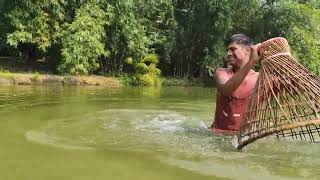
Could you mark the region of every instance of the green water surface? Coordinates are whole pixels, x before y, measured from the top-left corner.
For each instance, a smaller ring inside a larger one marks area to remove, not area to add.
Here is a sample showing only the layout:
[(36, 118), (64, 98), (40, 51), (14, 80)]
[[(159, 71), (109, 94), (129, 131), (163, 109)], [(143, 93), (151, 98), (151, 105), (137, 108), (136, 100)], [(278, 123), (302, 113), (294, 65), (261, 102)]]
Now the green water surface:
[(215, 90), (211, 88), (200, 88), (196, 87), (130, 88), (80, 87), (30, 86), (1, 86), (0, 91), (0, 180), (181, 180), (210, 179), (215, 180), (226, 179), (253, 180), (320, 179), (320, 144), (296, 143), (280, 141), (270, 138), (258, 141), (250, 145), (242, 152), (236, 151), (233, 145), (233, 137), (229, 137), (213, 135), (207, 128), (211, 123), (215, 104)]

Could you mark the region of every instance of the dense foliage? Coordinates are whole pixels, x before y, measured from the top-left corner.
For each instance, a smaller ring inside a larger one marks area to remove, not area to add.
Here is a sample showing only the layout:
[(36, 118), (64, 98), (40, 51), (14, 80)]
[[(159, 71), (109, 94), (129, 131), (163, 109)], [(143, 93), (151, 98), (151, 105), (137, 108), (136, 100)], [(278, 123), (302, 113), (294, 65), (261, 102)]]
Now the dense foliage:
[(79, 75), (97, 73), (119, 75), (124, 73), (133, 74), (127, 67), (126, 60), (131, 59), (136, 66), (136, 70), (141, 71), (147, 70), (141, 60), (149, 54), (157, 54), (159, 62), (157, 66), (164, 76), (195, 78), (204, 78), (209, 76), (209, 70), (213, 70), (222, 64), (225, 53), (225, 39), (232, 34), (240, 32), (248, 34), (257, 42), (263, 41), (271, 37), (282, 36), (288, 39), (296, 57), (307, 67), (320, 76), (319, 62), (320, 52), (320, 4), (318, 0), (226, 0), (116, 0), (1, 0), (0, 5), (0, 52), (4, 55), (20, 55), (29, 67), (35, 68), (34, 64), (41, 60), (46, 64), (43, 70), (55, 73), (62, 73)]

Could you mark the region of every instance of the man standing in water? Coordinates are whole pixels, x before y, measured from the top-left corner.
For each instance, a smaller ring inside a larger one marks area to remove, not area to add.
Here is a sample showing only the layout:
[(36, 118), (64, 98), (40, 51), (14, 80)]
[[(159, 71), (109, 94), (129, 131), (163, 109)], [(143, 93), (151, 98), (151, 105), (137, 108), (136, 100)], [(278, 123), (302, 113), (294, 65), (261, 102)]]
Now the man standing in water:
[(226, 60), (227, 68), (218, 68), (215, 73), (215, 78), (217, 86), (216, 111), (214, 121), (211, 126), (212, 131), (218, 133), (234, 134), (239, 131), (242, 119), (247, 109), (249, 98), (252, 93), (258, 78), (259, 73), (252, 69), (259, 59), (257, 52), (257, 47), (261, 44), (254, 45), (250, 38), (243, 34), (236, 34), (231, 37), (227, 43), (227, 55)]

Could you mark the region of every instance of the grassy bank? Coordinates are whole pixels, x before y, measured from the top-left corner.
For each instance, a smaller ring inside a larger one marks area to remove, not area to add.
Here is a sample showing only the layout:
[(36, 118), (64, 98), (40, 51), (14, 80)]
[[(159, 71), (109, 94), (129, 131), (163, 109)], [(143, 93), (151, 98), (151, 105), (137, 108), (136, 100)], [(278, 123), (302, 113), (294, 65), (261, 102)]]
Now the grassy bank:
[[(130, 86), (127, 79), (122, 77), (108, 77), (95, 75), (85, 76), (64, 76), (44, 74), (34, 73), (15, 73), (11, 72), (4, 70), (6, 71), (0, 71), (0, 85), (68, 85), (91, 86), (104, 86), (115, 87)], [(177, 78), (172, 78), (163, 77), (161, 80), (163, 86), (213, 86), (214, 82), (210, 80), (205, 81), (201, 79), (189, 79), (185, 78), (181, 79)]]
[(122, 81), (117, 78), (111, 77), (97, 76), (91, 75), (93, 76), (62, 76), (45, 74), (33, 73), (12, 73), (8, 71), (0, 71), (0, 85), (75, 85), (100, 86), (119, 87), (123, 86)]

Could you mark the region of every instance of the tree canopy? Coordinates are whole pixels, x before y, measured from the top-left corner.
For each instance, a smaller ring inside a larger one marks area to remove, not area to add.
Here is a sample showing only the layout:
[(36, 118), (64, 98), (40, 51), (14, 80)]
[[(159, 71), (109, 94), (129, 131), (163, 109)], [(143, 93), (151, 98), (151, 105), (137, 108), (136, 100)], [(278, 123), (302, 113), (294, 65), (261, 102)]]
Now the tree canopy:
[(316, 0), (237, 0), (122, 0), (1, 0), (0, 5), (0, 32), (0, 53), (5, 54), (21, 54), (26, 63), (31, 64), (40, 59), (46, 63), (46, 70), (51, 72), (77, 75), (84, 74), (101, 73), (117, 75), (128, 72), (126, 67), (131, 65), (125, 62), (130, 57), (135, 65), (150, 54), (157, 54), (159, 61), (157, 66), (164, 76), (185, 77), (205, 77), (209, 75), (209, 69), (214, 69), (222, 64), (225, 54), (225, 40), (232, 34), (241, 32), (247, 34), (257, 42), (263, 41), (273, 37), (281, 36), (287, 38), (297, 58), (308, 68), (320, 76), (319, 64), (320, 48), (320, 3)]

